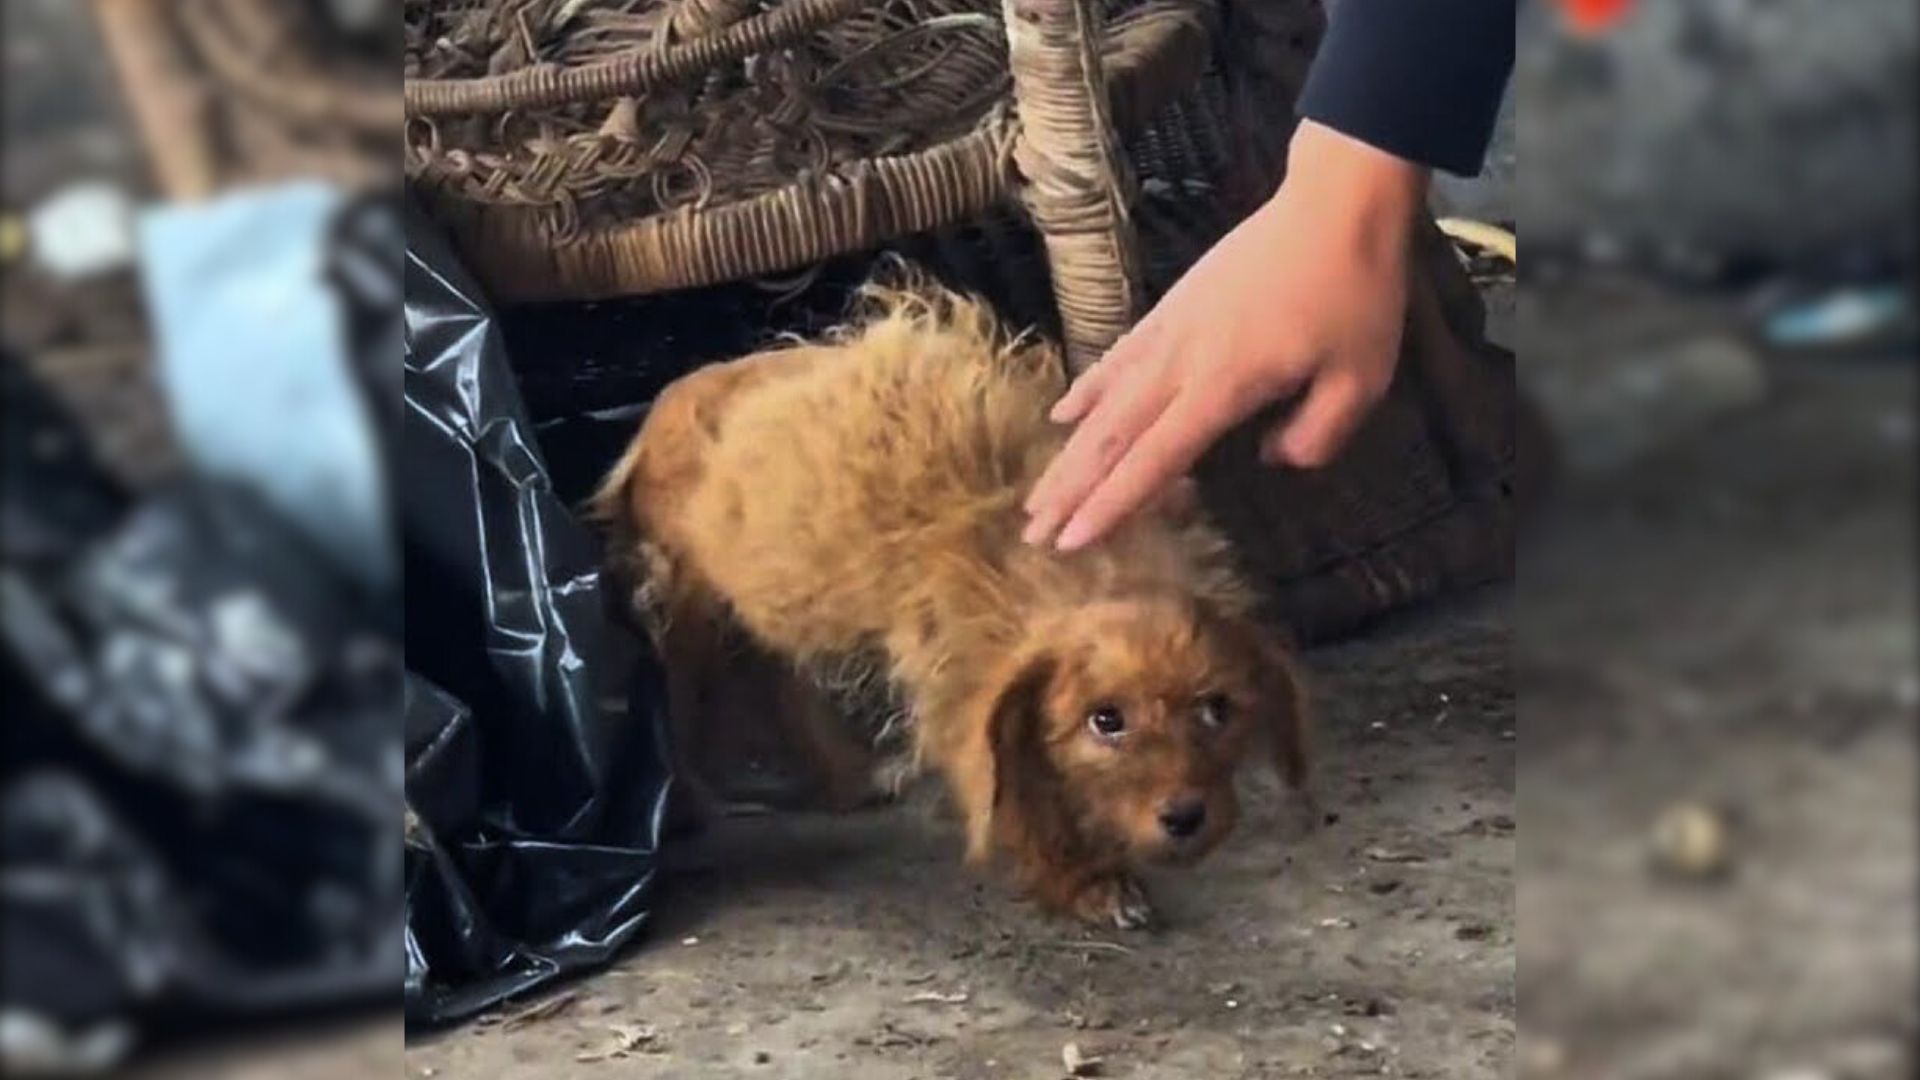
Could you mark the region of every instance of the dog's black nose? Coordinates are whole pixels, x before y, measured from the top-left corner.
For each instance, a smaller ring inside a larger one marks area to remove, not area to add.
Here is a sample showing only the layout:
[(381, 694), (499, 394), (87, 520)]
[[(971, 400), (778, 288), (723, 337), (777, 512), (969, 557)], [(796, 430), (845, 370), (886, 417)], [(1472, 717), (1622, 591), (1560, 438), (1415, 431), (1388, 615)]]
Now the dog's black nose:
[(1168, 835), (1177, 839), (1188, 838), (1199, 832), (1206, 820), (1206, 804), (1197, 797), (1172, 800), (1162, 808), (1159, 814), (1159, 822)]

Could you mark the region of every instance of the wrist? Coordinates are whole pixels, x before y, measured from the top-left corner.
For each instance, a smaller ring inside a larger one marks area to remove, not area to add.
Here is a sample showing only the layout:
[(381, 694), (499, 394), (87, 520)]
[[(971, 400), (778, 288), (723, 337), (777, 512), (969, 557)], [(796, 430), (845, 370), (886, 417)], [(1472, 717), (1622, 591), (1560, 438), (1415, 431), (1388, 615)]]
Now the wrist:
[(1309, 206), (1312, 219), (1334, 227), (1344, 225), (1361, 251), (1382, 256), (1403, 256), (1416, 219), (1425, 204), (1430, 170), (1314, 121), (1301, 120), (1289, 145), (1287, 176), (1275, 200), (1291, 199)]

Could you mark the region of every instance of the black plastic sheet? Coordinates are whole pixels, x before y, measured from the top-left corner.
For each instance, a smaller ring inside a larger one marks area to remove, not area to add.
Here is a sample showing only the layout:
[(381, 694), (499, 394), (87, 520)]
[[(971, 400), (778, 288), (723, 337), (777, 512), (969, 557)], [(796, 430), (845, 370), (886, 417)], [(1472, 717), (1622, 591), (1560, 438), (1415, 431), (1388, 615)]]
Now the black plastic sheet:
[(410, 215), (405, 283), (404, 415), (399, 479), (404, 529), (407, 664), (406, 1013), (411, 1025), (451, 1022), (558, 977), (601, 965), (638, 933), (649, 918), (670, 791), (659, 669), (641, 643), (613, 623), (621, 598), (602, 588), (599, 545), (556, 492), (490, 310), (430, 221)]
[[(76, 427), (10, 358), (6, 365), (6, 484), (0, 490), (0, 669), (8, 711), (0, 776), (0, 1001), (14, 1017), (68, 1032), (111, 1025), (140, 1031), (390, 998), (402, 975), (400, 842), (392, 826), (402, 810), (402, 764), (391, 726), (402, 670), (397, 641), (381, 627), (369, 599), (330, 577), (326, 561), (248, 491), (195, 478), (135, 503), (98, 471)], [(112, 1061), (71, 1047), (54, 1064)]]

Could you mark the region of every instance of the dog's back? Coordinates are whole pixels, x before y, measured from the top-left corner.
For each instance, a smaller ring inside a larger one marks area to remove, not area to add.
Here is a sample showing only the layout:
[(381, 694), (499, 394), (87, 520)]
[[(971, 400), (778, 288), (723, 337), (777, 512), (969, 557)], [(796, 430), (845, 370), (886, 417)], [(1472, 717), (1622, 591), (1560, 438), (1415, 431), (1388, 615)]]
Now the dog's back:
[(1059, 441), (1044, 412), (1065, 386), (1056, 353), (1044, 345), (1008, 340), (982, 306), (946, 293), (886, 295), (882, 313), (829, 344), (790, 347), (706, 368), (675, 383), (658, 399), (637, 439), (596, 500), (601, 518), (630, 523), (684, 574), (732, 601), (737, 616), (764, 641), (800, 656), (832, 654), (871, 645), (897, 622), (900, 603), (916, 592), (933, 560), (1005, 542), (1018, 512), (1017, 500)]

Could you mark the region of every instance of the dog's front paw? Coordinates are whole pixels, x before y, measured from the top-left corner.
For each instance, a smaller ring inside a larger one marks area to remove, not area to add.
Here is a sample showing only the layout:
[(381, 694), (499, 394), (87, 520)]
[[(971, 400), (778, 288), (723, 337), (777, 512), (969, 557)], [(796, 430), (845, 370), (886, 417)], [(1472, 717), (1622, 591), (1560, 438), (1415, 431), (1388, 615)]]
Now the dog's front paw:
[(1143, 888), (1136, 879), (1126, 873), (1117, 873), (1092, 879), (1076, 896), (1073, 906), (1074, 915), (1090, 925), (1128, 930), (1146, 929), (1155, 922), (1155, 912)]

